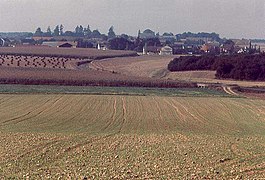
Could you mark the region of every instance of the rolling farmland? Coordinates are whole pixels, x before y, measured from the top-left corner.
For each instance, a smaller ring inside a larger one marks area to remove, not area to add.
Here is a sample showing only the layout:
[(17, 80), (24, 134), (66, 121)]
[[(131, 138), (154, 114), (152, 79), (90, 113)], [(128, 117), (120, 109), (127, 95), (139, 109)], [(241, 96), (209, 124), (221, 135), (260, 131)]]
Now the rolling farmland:
[(90, 67), (93, 69), (111, 71), (115, 71), (115, 72), (131, 76), (152, 77), (150, 78), (167, 79), (181, 81), (209, 83), (237, 84), (246, 87), (251, 86), (265, 86), (265, 82), (251, 81), (243, 81), (227, 80), (215, 79), (215, 71), (191, 71), (175, 72), (171, 72), (167, 70), (167, 66), (169, 62), (179, 56), (158, 56), (154, 55), (154, 56), (127, 57), (125, 58), (114, 58), (106, 60), (94, 61), (93, 62)]
[(262, 178), (265, 170), (264, 157), (265, 139), (265, 101), (241, 98), (205, 97), (132, 96), (114, 95), (110, 96), (94, 95), (74, 95), (58, 94), (42, 95), (26, 94), (22, 95), (6, 94), (0, 96), (0, 136), (2, 145), (0, 149), (0, 177), (42, 178), (64, 179), (69, 177), (96, 179), (100, 178), (119, 179), (129, 178), (133, 179), (170, 178), (229, 178)]
[(39, 85), (43, 84), (54, 85), (67, 85), (90, 86), (115, 86), (158, 87), (195, 87), (195, 83), (188, 83), (179, 81), (161, 80), (157, 80), (144, 76), (133, 76), (121, 74), (114, 71), (106, 71), (96, 68), (88, 68), (89, 66), (94, 67), (90, 64), (93, 59), (94, 65), (99, 59), (118, 58), (128, 58), (137, 56), (136, 52), (107, 50), (106, 51), (94, 49), (68, 48), (53, 48), (37, 46), (35, 47), (19, 47), (9, 48), (1, 47), (0, 50), (0, 84), (35, 84)]
[[(19, 84), (38, 84), (38, 86), (30, 85), (0, 85), (0, 179), (112, 179), (219, 179), (264, 178), (265, 170), (265, 101), (257, 98), (244, 98), (233, 92), (229, 87), (225, 88), (230, 94), (213, 89), (204, 89), (194, 88), (197, 84), (188, 82), (169, 80), (173, 79), (200, 82), (205, 78), (212, 79), (213, 72), (186, 72), (180, 75), (171, 74), (164, 68), (173, 57), (150, 56), (122, 57), (118, 56), (134, 56), (131, 51), (121, 55), (118, 51), (106, 51), (71, 49), (45, 49), (6, 48), (0, 49), (0, 83)], [(83, 61), (89, 61), (94, 58), (91, 64), (83, 64)]]

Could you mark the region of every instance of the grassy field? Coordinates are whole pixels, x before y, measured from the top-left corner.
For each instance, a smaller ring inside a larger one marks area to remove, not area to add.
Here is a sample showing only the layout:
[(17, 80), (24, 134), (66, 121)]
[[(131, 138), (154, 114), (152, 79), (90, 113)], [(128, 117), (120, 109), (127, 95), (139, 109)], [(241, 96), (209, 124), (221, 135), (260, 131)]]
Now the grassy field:
[(219, 91), (215, 90), (198, 88), (155, 88), (133, 87), (114, 87), (80, 86), (69, 86), (35, 85), (18, 85), (0, 84), (0, 93), (12, 94), (14, 93), (19, 94), (23, 93), (40, 94), (79, 94), (102, 95), (126, 95), (149, 96), (168, 96), (189, 97), (232, 97), (223, 91)]
[(244, 98), (202, 97), (138, 96), (113, 95), (109, 96), (96, 95), (46, 94), (1, 94), (0, 99), (0, 178), (4, 179), (11, 178), (39, 179), (43, 178), (62, 179), (72, 178), (81, 179), (85, 177), (89, 179), (185, 179), (202, 179), (264, 178), (265, 170), (265, 156), (264, 152), (265, 144), (265, 101)]

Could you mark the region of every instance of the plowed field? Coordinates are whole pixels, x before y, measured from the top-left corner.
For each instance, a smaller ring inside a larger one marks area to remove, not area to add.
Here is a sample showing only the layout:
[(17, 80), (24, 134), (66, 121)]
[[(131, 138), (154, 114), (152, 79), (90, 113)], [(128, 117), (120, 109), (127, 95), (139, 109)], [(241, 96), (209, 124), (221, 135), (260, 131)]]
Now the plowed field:
[(89, 179), (150, 179), (154, 178), (177, 179), (196, 179), (207, 178), (211, 179), (254, 178), (263, 178), (265, 171), (265, 156), (264, 152), (265, 144), (265, 101), (240, 98), (204, 97), (185, 97), (129, 96), (66, 95), (13, 95), (0, 95), (0, 178), (10, 178), (14, 177), (38, 179), (45, 178), (60, 179), (74, 178), (81, 179), (85, 177)]

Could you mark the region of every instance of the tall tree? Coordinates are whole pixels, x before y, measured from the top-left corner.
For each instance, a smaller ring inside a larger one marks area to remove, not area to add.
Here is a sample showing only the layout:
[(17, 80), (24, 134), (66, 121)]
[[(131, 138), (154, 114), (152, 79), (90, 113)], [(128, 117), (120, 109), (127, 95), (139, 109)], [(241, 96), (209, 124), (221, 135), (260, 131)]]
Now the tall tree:
[(60, 34), (60, 30), (59, 25), (57, 25), (54, 30), (54, 36), (59, 36)]
[(48, 26), (47, 31), (47, 33), (45, 33), (49, 36), (53, 35), (52, 34), (52, 32), (50, 26)]
[(114, 31), (114, 27), (112, 25), (109, 29), (108, 36), (109, 39), (117, 37), (116, 36), (116, 35)]
[(92, 33), (90, 29), (90, 26), (88, 24), (87, 28), (84, 28), (84, 35), (89, 37), (91, 34)]
[(63, 31), (64, 27), (61, 23), (59, 30), (59, 34), (62, 35), (63, 35), (64, 32)]
[(75, 34), (78, 35), (79, 31), (79, 27), (78, 25), (75, 29)]
[(83, 36), (84, 34), (84, 29), (82, 25), (80, 25), (79, 28), (79, 36)]
[(38, 27), (35, 32), (34, 36), (42, 36), (43, 34), (43, 33), (40, 27)]

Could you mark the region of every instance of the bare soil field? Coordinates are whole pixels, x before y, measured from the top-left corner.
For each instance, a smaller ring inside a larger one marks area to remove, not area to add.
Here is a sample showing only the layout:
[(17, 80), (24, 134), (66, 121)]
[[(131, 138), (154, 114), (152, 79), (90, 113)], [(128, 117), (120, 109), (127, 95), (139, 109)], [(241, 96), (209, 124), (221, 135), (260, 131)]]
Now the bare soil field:
[(96, 59), (101, 59), (113, 57), (133, 56), (137, 56), (137, 53), (132, 51), (124, 51), (108, 50), (104, 51), (91, 48), (57, 48), (49, 47), (38, 46), (34, 47), (1, 47), (0, 50), (0, 54), (7, 55), (24, 55), (45, 56), (73, 58), (77, 58)]
[(0, 95), (0, 178), (5, 179), (9, 178), (40, 179), (67, 179), (72, 178), (81, 179), (85, 178), (92, 179), (155, 179), (159, 178), (172, 179), (258, 179), (264, 178), (265, 168), (265, 156), (264, 152), (265, 144), (265, 101), (240, 98), (216, 98), (206, 97), (196, 98), (190, 97), (126, 96), (67, 95), (26, 95)]
[(90, 68), (100, 70), (113, 71), (131, 76), (152, 77), (156, 77), (163, 76), (163, 72), (166, 71), (167, 64), (176, 56), (160, 56), (156, 55), (158, 56), (142, 56), (134, 57), (114, 58), (106, 60), (94, 61), (90, 64)]

